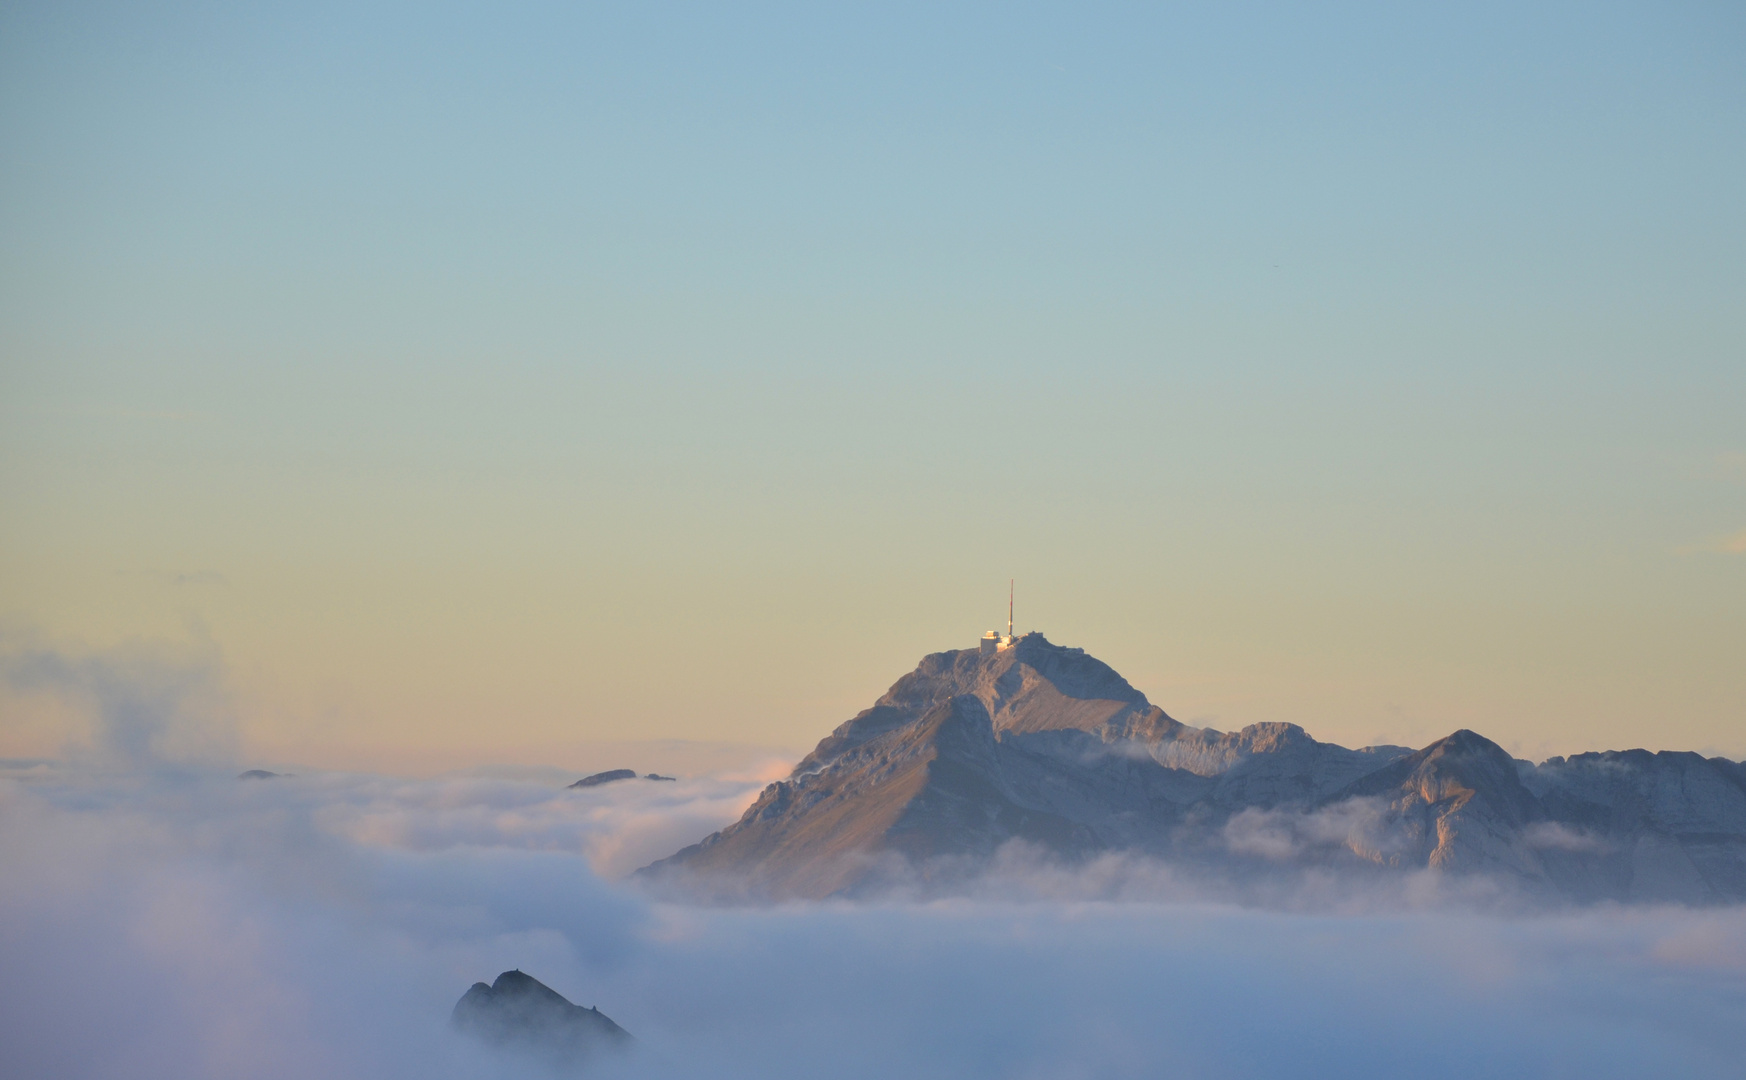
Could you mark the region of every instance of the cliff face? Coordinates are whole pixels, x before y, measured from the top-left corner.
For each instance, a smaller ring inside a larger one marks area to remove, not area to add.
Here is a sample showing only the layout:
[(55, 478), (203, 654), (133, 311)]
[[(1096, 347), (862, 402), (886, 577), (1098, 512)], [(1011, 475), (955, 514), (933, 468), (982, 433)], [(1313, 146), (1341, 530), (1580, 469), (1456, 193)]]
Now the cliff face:
[(1262, 724), (1228, 734), (1177, 723), (1096, 658), (1031, 634), (992, 656), (969, 650), (931, 654), (866, 710), (825, 737), (786, 780), (771, 785), (738, 822), (642, 872), (770, 897), (823, 897), (875, 886), (895, 875), (972, 868), (1009, 841), (1022, 840), (1068, 859), (1108, 850), (1143, 852), (1206, 867), (1321, 866), (1338, 873), (1422, 869), (1501, 876), (1532, 891), (1579, 900), (1679, 899), (1700, 902), (1746, 899), (1746, 768), (1690, 754), (1594, 754), (1532, 766), (1474, 732), (1460, 731), (1419, 751), (1389, 745), (1353, 750), (1315, 740), (1294, 724)]

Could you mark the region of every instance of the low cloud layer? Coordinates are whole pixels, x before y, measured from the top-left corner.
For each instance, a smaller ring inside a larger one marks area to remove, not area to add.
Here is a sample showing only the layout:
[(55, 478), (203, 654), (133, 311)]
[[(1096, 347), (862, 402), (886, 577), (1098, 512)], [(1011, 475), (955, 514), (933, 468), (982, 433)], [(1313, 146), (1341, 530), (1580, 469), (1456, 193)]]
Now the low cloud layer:
[[(950, 900), (715, 909), (652, 900), (615, 876), (730, 819), (758, 787), (756, 778), (618, 783), (579, 793), (542, 780), (314, 775), (246, 782), (222, 775), (40, 768), (0, 781), (0, 1031), (9, 1075), (83, 1077), (478, 1077), (528, 1075), (536, 1067), (463, 1040), (445, 1027), (449, 1009), (470, 983), (519, 966), (583, 1005), (596, 1005), (639, 1037), (636, 1052), (592, 1072), (623, 1077), (1217, 1077), (1417, 1075), (1735, 1076), (1746, 1044), (1746, 911), (1658, 908), (1504, 917), (1400, 895), (1286, 909), (1212, 901), (1161, 864), (1109, 859), (1070, 871), (1012, 849), (976, 895)], [(1364, 823), (1254, 821), (1245, 841), (1257, 846), (1331, 842)]]

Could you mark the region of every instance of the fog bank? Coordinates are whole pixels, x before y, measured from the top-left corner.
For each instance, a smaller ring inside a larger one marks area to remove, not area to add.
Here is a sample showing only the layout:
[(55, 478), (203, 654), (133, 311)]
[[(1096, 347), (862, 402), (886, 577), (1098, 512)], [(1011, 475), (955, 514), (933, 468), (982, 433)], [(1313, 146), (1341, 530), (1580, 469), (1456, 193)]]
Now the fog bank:
[(519, 966), (582, 1005), (596, 1005), (639, 1038), (636, 1052), (593, 1070), (601, 1076), (1246, 1077), (1325, 1075), (1736, 1076), (1746, 1038), (1746, 911), (1607, 908), (1519, 917), (1484, 912), (1447, 895), (1397, 895), (1286, 910), (1217, 902), (1171, 887), (1168, 866), (1103, 868), (1121, 888), (1069, 887), (1060, 871), (1010, 858), (1001, 870), (1010, 886), (959, 899), (710, 909), (648, 898), (616, 876), (731, 819), (757, 790), (756, 778), (688, 778), (676, 784), (629, 781), (575, 793), (544, 781), (470, 777), (417, 781), (324, 774), (240, 783), (229, 774), (106, 772), (41, 766), (0, 779), (0, 1033), (8, 1075), (86, 1077), (422, 1077), (527, 1075), (528, 1063), (497, 1056), (448, 1032), (447, 1012), (470, 983)]

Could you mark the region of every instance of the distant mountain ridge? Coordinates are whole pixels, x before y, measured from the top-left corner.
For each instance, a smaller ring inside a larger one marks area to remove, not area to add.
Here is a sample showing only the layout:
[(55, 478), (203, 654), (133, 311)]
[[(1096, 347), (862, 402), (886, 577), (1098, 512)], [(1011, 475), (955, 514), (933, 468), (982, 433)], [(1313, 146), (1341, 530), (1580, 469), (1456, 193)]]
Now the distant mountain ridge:
[(1490, 875), (1531, 893), (1570, 901), (1746, 901), (1746, 767), (1725, 759), (1637, 750), (1525, 763), (1476, 733), (1461, 730), (1421, 750), (1387, 745), (1354, 750), (1316, 740), (1295, 724), (1268, 723), (1225, 734), (1176, 722), (1100, 660), (1032, 633), (999, 651), (961, 650), (931, 654), (870, 707), (826, 736), (786, 779), (770, 785), (737, 823), (641, 871), (646, 877), (770, 897), (822, 897), (875, 890), (891, 878), (974, 866), (1015, 840), (1069, 860), (1109, 851), (1143, 853), (1202, 868), (1251, 874), (1289, 866), (1357, 875), (1417, 870)]
[[(569, 785), (570, 789), (584, 789), (628, 779), (637, 779), (638, 775), (634, 769), (625, 768), (604, 771), (589, 775)], [(641, 778), (652, 781), (672, 781), (677, 778), (650, 772)]]

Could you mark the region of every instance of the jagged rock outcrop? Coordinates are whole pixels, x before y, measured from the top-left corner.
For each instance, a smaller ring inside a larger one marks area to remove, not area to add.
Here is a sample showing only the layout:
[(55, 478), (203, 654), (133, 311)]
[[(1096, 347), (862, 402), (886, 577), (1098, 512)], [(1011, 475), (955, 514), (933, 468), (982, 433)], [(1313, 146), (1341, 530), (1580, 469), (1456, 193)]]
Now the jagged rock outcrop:
[(632, 1041), (630, 1034), (594, 1007), (584, 1008), (572, 1003), (531, 976), (517, 970), (501, 973), (493, 984), (475, 983), (458, 1001), (450, 1017), (453, 1027), (497, 1046), (527, 1052), (561, 1065), (579, 1063), (599, 1051), (624, 1047)]
[(1094, 657), (1029, 634), (997, 653), (963, 650), (929, 655), (871, 707), (831, 732), (784, 780), (769, 786), (737, 823), (642, 871), (644, 877), (766, 897), (820, 897), (868, 890), (894, 878), (961, 872), (1017, 840), (1070, 860), (1106, 850), (1151, 854), (1201, 868), (1252, 874), (1283, 866), (1350, 872), (1417, 870), (1496, 877), (1528, 892), (1577, 900), (1675, 899), (1702, 902), (1746, 899), (1746, 767), (1692, 754), (1594, 754), (1532, 766), (1471, 731), (1460, 731), (1419, 751), (1390, 745), (1353, 750), (1316, 740), (1295, 724), (1259, 724), (1229, 734), (1180, 724)]

